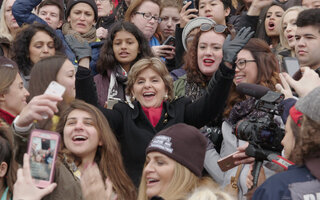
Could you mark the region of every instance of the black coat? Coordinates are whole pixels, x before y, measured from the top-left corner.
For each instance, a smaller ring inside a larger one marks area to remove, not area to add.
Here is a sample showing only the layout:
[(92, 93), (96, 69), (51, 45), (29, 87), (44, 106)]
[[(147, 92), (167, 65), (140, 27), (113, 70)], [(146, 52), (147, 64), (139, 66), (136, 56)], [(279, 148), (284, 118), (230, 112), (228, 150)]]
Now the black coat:
[[(107, 109), (100, 107), (101, 110), (107, 118), (111, 127), (118, 139), (120, 143), (125, 166), (128, 174), (137, 187), (139, 184), (146, 155), (145, 151), (150, 141), (157, 132), (178, 123), (185, 123), (200, 128), (223, 111), (223, 107), (228, 96), (230, 87), (234, 76), (234, 71), (221, 64), (218, 71), (216, 72), (211, 81), (212, 83), (203, 97), (192, 103), (190, 99), (185, 97), (177, 98), (170, 102), (164, 102), (161, 118), (155, 128), (153, 127), (143, 111), (139, 102), (133, 102), (134, 108), (125, 103), (119, 103), (114, 106), (112, 110)], [(78, 98), (97, 106), (97, 100), (94, 83), (89, 70), (79, 67), (77, 74), (76, 89)]]

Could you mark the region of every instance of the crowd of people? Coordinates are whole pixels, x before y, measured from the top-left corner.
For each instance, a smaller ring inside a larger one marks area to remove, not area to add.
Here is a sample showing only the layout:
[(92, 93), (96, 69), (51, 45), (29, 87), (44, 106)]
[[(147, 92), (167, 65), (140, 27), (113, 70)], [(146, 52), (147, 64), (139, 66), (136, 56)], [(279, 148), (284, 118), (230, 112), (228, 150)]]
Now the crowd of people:
[[(0, 200), (56, 200), (60, 199), (99, 200), (137, 200), (252, 199), (318, 199), (320, 191), (320, 57), (317, 51), (320, 47), (320, 0), (66, 0), (2, 0), (0, 13)], [(30, 145), (30, 136), (34, 129), (57, 132), (60, 138), (58, 151), (52, 150), (50, 145), (43, 149)], [(47, 93), (47, 88), (53, 81), (65, 88), (62, 96)], [(42, 180), (52, 178), (48, 187), (38, 187), (36, 179)], [(43, 163), (47, 165), (44, 176), (40, 169)], [(293, 69), (295, 63), (300, 69)]]

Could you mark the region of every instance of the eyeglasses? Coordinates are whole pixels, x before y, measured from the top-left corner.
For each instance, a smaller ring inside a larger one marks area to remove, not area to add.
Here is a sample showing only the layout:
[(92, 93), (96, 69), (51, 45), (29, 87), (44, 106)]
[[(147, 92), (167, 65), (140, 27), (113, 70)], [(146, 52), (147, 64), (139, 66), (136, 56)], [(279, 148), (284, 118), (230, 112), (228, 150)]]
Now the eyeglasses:
[(236, 67), (239, 67), (237, 68), (241, 70), (244, 69), (246, 67), (246, 63), (251, 62), (256, 62), (256, 60), (240, 60), (236, 62)]
[(152, 18), (158, 23), (159, 23), (163, 20), (161, 18), (156, 16), (152, 16), (151, 13), (136, 12), (134, 13), (137, 14), (141, 14), (142, 15), (144, 19), (151, 20)]
[(218, 33), (222, 33), (225, 32), (226, 28), (227, 30), (227, 26), (223, 25), (217, 24), (204, 23), (200, 26), (200, 30), (205, 32), (211, 30), (213, 27), (214, 32)]

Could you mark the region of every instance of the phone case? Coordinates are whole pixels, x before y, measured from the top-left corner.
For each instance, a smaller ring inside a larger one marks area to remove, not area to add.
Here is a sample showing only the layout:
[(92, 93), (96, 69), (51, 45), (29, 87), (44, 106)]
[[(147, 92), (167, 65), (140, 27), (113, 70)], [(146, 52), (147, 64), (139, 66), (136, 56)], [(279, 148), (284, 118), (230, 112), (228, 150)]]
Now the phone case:
[(49, 94), (57, 96), (62, 97), (65, 91), (65, 87), (57, 82), (56, 81), (52, 81), (49, 85), (44, 93), (47, 94)]
[(171, 36), (169, 36), (163, 43), (162, 45), (168, 45), (175, 46), (175, 37)]
[(30, 136), (28, 148), (28, 153), (30, 157), (30, 168), (31, 174), (35, 183), (38, 188), (44, 188), (48, 186), (52, 183), (54, 174), (55, 164), (56, 159), (60, 140), (60, 134), (55, 132), (49, 131), (44, 130), (34, 129)]
[(233, 155), (239, 152), (240, 151), (237, 151), (233, 153), (219, 160), (218, 159), (218, 164), (220, 168), (223, 172), (227, 171), (237, 166), (237, 165), (234, 164), (235, 158), (234, 160)]

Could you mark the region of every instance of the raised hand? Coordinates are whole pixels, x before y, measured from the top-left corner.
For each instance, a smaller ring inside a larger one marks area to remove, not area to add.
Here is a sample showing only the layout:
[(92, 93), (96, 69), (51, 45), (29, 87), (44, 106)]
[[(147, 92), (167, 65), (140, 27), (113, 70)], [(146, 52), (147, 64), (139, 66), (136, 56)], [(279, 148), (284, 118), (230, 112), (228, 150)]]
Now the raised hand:
[(223, 61), (228, 63), (232, 65), (234, 64), (237, 58), (237, 55), (239, 52), (247, 43), (253, 35), (254, 33), (251, 29), (250, 27), (246, 28), (242, 27), (240, 30), (237, 34), (233, 40), (231, 40), (231, 35), (228, 35), (223, 45)]
[(89, 45), (87, 41), (81, 42), (74, 36), (72, 35), (67, 35), (66, 34), (65, 39), (69, 46), (72, 50), (74, 53), (78, 61), (79, 61), (83, 58), (91, 58), (92, 53), (90, 52), (92, 51), (90, 46)]

